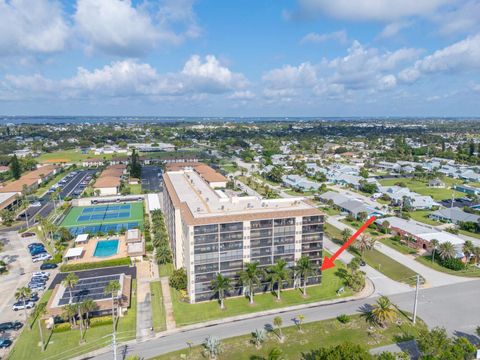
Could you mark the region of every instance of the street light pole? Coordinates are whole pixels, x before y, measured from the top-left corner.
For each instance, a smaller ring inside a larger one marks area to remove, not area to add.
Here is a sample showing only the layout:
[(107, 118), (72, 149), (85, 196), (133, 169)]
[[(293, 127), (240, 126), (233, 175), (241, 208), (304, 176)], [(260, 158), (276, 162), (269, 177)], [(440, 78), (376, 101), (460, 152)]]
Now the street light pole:
[(416, 277), (416, 285), (415, 296), (413, 314), (413, 324), (417, 323), (416, 322), (417, 311), (418, 303), (418, 295), (419, 289), (420, 275), (417, 274)]

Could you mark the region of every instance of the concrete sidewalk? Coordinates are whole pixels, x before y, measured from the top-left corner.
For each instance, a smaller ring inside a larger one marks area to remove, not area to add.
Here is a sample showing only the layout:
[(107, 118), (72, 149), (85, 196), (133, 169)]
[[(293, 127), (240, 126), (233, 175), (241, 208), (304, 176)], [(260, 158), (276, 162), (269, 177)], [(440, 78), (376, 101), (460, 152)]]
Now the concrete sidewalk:
[(160, 278), (161, 284), (163, 297), (163, 301), (165, 309), (166, 319), (166, 327), (167, 331), (171, 330), (176, 328), (176, 324), (173, 311), (173, 305), (171, 300), (171, 296), (168, 277), (162, 277)]
[(136, 337), (137, 341), (141, 341), (152, 336), (153, 334), (153, 323), (151, 305), (150, 277), (151, 271), (151, 263), (147, 261), (144, 261), (137, 264), (137, 310), (136, 333)]

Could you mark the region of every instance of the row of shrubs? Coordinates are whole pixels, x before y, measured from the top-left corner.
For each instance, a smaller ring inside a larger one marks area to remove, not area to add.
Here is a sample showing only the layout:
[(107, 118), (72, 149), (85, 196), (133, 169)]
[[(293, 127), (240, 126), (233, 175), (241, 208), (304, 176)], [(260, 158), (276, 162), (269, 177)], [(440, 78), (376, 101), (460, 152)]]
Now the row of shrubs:
[[(108, 315), (106, 316), (102, 316), (96, 317), (89, 319), (89, 328), (107, 325), (111, 325), (112, 323), (112, 317)], [(66, 332), (71, 330), (71, 323), (69, 322), (64, 322), (62, 323), (56, 324), (53, 330), (54, 333)]]
[(99, 262), (84, 263), (72, 264), (65, 264), (60, 267), (60, 272), (69, 272), (73, 271), (86, 270), (100, 268), (120, 266), (130, 266), (130, 257), (125, 257), (123, 258), (107, 260)]

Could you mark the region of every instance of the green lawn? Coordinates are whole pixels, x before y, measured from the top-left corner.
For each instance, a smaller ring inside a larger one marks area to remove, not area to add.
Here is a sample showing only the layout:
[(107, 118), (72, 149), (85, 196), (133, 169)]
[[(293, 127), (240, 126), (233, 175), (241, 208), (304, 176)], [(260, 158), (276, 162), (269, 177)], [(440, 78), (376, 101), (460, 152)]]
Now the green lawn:
[[(257, 192), (262, 196), (265, 196), (266, 193), (264, 184), (259, 182), (259, 180), (256, 180), (255, 177), (250, 177), (251, 181), (249, 182), (247, 177), (245, 176), (238, 176), (237, 179), (252, 189)], [(280, 197), (272, 188), (272, 194), (270, 198), (278, 198)]]
[(436, 226), (441, 225), (441, 223), (436, 221), (429, 218), (428, 215), (432, 213), (432, 211), (424, 210), (420, 210), (416, 211), (412, 211), (408, 213), (412, 219), (429, 225)]
[(442, 177), (441, 180), (446, 184), (447, 188), (436, 188), (432, 188), (428, 187), (428, 181), (422, 181), (414, 179), (408, 178), (386, 179), (379, 180), (380, 184), (385, 186), (389, 186), (394, 185), (399, 182), (403, 182), (410, 190), (418, 193), (422, 195), (426, 195), (431, 196), (434, 200), (438, 200), (451, 199), (453, 193), (455, 197), (462, 197), (465, 195), (462, 193), (448, 188), (454, 184), (461, 183), (463, 182), (458, 180), (446, 177)]
[(130, 189), (131, 194), (135, 195), (139, 195), (143, 193), (142, 191), (141, 184), (130, 184), (132, 185), (128, 185)]
[(334, 216), (340, 214), (340, 211), (337, 209), (333, 207), (329, 206), (324, 206), (326, 207), (319, 206), (318, 209), (323, 212), (330, 216)]
[(382, 238), (378, 240), (378, 241), (404, 254), (408, 255), (412, 255), (417, 254), (416, 250), (405, 245), (400, 242), (401, 241), (394, 240), (390, 238)]
[(160, 281), (150, 282), (151, 299), (152, 315), (154, 331), (158, 332), (166, 330), (166, 316), (164, 307), (162, 290)]
[(160, 277), (169, 276), (173, 273), (174, 268), (173, 264), (169, 263), (171, 264), (160, 264), (159, 267), (159, 275)]
[(449, 274), (458, 276), (469, 277), (480, 277), (480, 268), (470, 265), (467, 269), (458, 271), (448, 269), (442, 266), (436, 262), (432, 262), (430, 256), (419, 256), (415, 258), (419, 262), (435, 270)]
[(42, 153), (36, 160), (41, 163), (49, 162), (49, 163), (72, 162), (81, 162), (84, 160), (91, 158), (102, 159), (109, 160), (116, 156), (125, 156), (125, 154), (105, 154), (95, 155), (92, 151), (86, 154), (81, 153), (81, 152), (74, 149), (68, 150), (62, 150), (49, 153)]
[(83, 207), (77, 206), (71, 208), (61, 224), (62, 227), (84, 226), (106, 224), (114, 224), (130, 222), (134, 221), (139, 223), (140, 227), (143, 225), (143, 202), (134, 202), (130, 203), (131, 207), (130, 212), (130, 218), (124, 218), (118, 219), (114, 218), (112, 219), (96, 220), (78, 221), (78, 217), (86, 214), (81, 214), (85, 208), (95, 208), (102, 207), (105, 205)]
[(307, 196), (314, 195), (317, 193), (314, 191), (301, 191), (301, 192), (293, 190), (294, 189), (288, 189), (284, 191), (289, 195), (298, 196)]
[(476, 233), (474, 233), (467, 231), (459, 229), (459, 233), (464, 235), (473, 237), (479, 239), (480, 239), (480, 234)]
[[(393, 280), (410, 284), (414, 281), (410, 279), (416, 275), (414, 271), (387, 256), (375, 249), (365, 251), (365, 262), (369, 265)], [(324, 227), (325, 234), (334, 242), (341, 245), (342, 237), (341, 231), (337, 228), (329, 224), (325, 224)], [(354, 248), (350, 247), (348, 251), (355, 255), (360, 256), (360, 253)]]
[[(377, 347), (411, 339), (417, 335), (419, 330), (426, 327), (420, 320), (415, 327), (404, 315), (398, 314), (399, 323), (391, 325), (384, 329), (377, 327), (373, 327), (360, 315), (352, 315), (349, 323), (343, 324), (334, 319), (303, 324), (301, 331), (289, 321), (282, 330), (285, 339), (283, 343), (279, 343), (275, 331), (268, 332), (267, 339), (259, 350), (251, 341), (252, 337), (250, 334), (226, 339), (221, 341), (223, 352), (218, 356), (218, 360), (234, 359), (239, 360), (266, 359), (269, 352), (275, 347), (281, 348), (285, 360), (290, 360), (303, 358), (300, 354), (323, 347), (337, 345), (347, 340), (351, 342), (371, 348)], [(185, 343), (186, 349), (155, 357), (154, 360), (175, 360), (183, 358), (191, 360), (202, 360), (207, 358), (202, 354), (203, 346), (195, 346), (190, 353)]]
[(233, 173), (239, 170), (238, 166), (236, 166), (233, 164), (225, 164), (220, 167), (228, 173)]
[[(45, 329), (44, 333), (45, 337), (48, 341), (46, 351), (43, 353), (38, 345), (40, 341), (40, 337), (38, 329), (38, 324), (35, 322), (31, 331), (27, 327), (23, 330), (12, 351), (9, 358), (11, 360), (40, 359), (58, 360), (69, 359), (73, 357), (108, 345), (111, 341), (112, 324), (88, 328), (85, 334), (86, 343), (79, 345), (80, 335), (80, 330), (73, 330), (56, 333), (50, 333)], [(136, 306), (135, 281), (133, 284), (131, 306), (128, 310), (127, 314), (119, 319), (117, 330), (117, 338), (120, 342), (129, 340), (135, 338), (136, 328)], [(47, 291), (40, 301), (47, 301), (51, 295), (51, 291)]]
[[(342, 279), (335, 275), (335, 270), (344, 266), (337, 260), (335, 269), (331, 269), (323, 272), (321, 284), (308, 287), (308, 297), (304, 298), (299, 289), (286, 290), (281, 292), (281, 301), (277, 302), (275, 296), (269, 292), (255, 295), (255, 301), (254, 305), (250, 305), (248, 299), (244, 297), (239, 297), (227, 298), (225, 301), (226, 310), (221, 310), (217, 301), (211, 301), (191, 304), (181, 301), (179, 293), (175, 290), (171, 289), (172, 300), (175, 319), (177, 326), (181, 326), (195, 323), (205, 321), (245, 314), (272, 309), (276, 309), (288, 306), (297, 305), (330, 299), (337, 298), (336, 291), (343, 286)], [(343, 297), (352, 295), (351, 291), (347, 289), (341, 296)]]

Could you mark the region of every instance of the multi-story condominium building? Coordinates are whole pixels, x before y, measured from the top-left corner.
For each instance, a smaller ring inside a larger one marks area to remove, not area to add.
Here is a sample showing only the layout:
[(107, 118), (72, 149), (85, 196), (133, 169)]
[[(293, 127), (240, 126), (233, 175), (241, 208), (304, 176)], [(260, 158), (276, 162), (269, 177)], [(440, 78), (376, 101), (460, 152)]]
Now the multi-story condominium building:
[[(238, 273), (246, 262), (258, 262), (262, 268), (273, 264), (279, 259), (283, 259), (292, 267), (301, 256), (308, 256), (318, 271), (307, 280), (310, 285), (321, 281), (320, 269), (322, 256), (323, 222), (323, 214), (316, 208), (301, 197), (280, 199), (264, 199), (254, 196), (237, 196), (225, 188), (227, 179), (205, 164), (197, 163), (169, 164), (164, 175), (164, 211), (176, 268), (185, 267), (188, 279), (188, 292), (191, 303), (212, 299), (215, 295), (211, 288), (211, 282), (218, 273), (231, 278), (233, 287), (229, 295), (241, 295), (243, 288), (238, 283)], [(284, 283), (282, 287), (295, 286), (299, 282)], [(266, 289), (267, 283), (262, 287)]]

